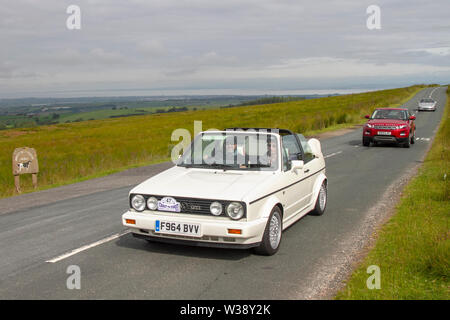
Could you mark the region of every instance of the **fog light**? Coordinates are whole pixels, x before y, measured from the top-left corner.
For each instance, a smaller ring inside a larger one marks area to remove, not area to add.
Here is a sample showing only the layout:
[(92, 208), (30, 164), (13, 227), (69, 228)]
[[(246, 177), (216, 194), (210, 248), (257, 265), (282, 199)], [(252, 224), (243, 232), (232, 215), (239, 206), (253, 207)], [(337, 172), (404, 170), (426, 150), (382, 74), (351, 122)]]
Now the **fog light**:
[(210, 211), (212, 215), (218, 216), (222, 214), (222, 205), (218, 202), (212, 202), (210, 206)]
[(158, 200), (154, 197), (150, 197), (147, 201), (147, 206), (150, 210), (154, 210), (153, 211), (157, 209), (158, 205)]

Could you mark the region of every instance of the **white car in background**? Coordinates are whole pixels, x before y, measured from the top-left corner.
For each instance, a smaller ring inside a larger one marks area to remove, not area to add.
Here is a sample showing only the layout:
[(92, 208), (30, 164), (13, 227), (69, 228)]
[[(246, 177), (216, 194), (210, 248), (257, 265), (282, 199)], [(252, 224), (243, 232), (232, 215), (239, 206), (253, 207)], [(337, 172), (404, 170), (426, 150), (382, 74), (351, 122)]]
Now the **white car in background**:
[(325, 162), (318, 139), (305, 140), (305, 136), (283, 129), (247, 128), (241, 129), (233, 128), (222, 131), (206, 131), (199, 134), (189, 148), (180, 158), (175, 166), (149, 179), (132, 189), (129, 194), (130, 209), (122, 216), (123, 225), (129, 227), (135, 237), (155, 241), (202, 246), (230, 248), (255, 248), (258, 254), (271, 255), (278, 251), (282, 236), (282, 231), (307, 214), (322, 215), (325, 211), (327, 200), (327, 178), (325, 174)]
[(430, 98), (424, 98), (419, 101), (418, 107), (418, 111), (436, 111), (436, 106), (437, 102), (434, 100)]

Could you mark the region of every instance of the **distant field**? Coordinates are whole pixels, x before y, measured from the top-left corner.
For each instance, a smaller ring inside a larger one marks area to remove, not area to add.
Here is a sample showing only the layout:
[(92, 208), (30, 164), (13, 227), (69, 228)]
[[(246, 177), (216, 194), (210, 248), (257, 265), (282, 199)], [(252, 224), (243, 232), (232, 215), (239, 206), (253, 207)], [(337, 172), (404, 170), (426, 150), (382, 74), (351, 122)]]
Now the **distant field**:
[[(399, 105), (425, 86), (412, 86), (412, 87), (297, 101), (254, 106), (168, 113), (101, 120), (97, 120), (20, 129), (0, 130), (0, 197), (10, 196), (14, 194), (14, 185), (11, 166), (11, 158), (13, 150), (18, 147), (32, 147), (37, 150), (40, 170), (39, 179), (39, 188), (46, 188), (108, 173), (129, 167), (148, 164), (169, 159), (171, 149), (177, 142), (170, 141), (172, 131), (177, 128), (186, 128), (192, 133), (194, 120), (203, 120), (203, 129), (233, 127), (278, 127), (308, 134), (314, 131), (340, 127), (347, 125), (361, 123), (363, 115), (370, 113), (376, 107)], [(32, 191), (31, 177), (22, 177), (22, 190)]]
[[(187, 110), (200, 110), (238, 105), (244, 102), (252, 101), (260, 96), (177, 96), (175, 97), (108, 97), (60, 98), (36, 98), (14, 99), (0, 99), (0, 130), (16, 128), (26, 128), (44, 125), (105, 119), (113, 117), (122, 117), (155, 113), (176, 112)], [(318, 96), (311, 95), (303, 98), (313, 98)]]
[[(442, 123), (431, 148), (417, 177), (415, 177), (407, 187), (394, 215), (380, 231), (375, 246), (361, 264), (355, 271), (347, 283), (345, 288), (338, 293), (336, 299), (410, 299), (414, 300), (435, 299), (450, 300), (450, 159), (450, 92), (447, 88), (447, 104)], [(381, 277), (381, 288), (377, 290), (369, 290), (366, 285), (366, 279), (370, 276), (366, 271), (369, 265), (376, 265), (380, 267)]]
[[(126, 108), (104, 109), (87, 112), (62, 114), (57, 120), (60, 123), (79, 121), (96, 120), (112, 118), (117, 117), (123, 117), (137, 115), (144, 115), (154, 113), (159, 113), (166, 112), (174, 107), (150, 107), (130, 108)], [(202, 109), (199, 107), (194, 107), (190, 106), (185, 108), (189, 110)], [(204, 108), (214, 108), (210, 106), (208, 107), (201, 107)]]

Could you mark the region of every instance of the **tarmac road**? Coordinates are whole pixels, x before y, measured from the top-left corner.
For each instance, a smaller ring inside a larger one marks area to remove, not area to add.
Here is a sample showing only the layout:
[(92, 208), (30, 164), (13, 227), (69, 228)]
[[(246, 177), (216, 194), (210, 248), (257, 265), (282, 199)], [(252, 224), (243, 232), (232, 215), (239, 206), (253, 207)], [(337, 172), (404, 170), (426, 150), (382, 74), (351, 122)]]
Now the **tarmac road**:
[[(424, 89), (405, 105), (417, 115), (416, 143), (409, 149), (387, 145), (367, 148), (361, 145), (361, 129), (322, 141), (322, 149), (326, 159), (329, 184), (329, 196), (326, 213), (322, 217), (306, 216), (284, 232), (280, 250), (276, 255), (269, 257), (254, 255), (252, 251), (204, 248), (153, 243), (133, 238), (121, 224), (121, 216), (128, 206), (127, 196), (133, 181), (144, 180), (144, 175), (123, 185), (111, 183), (109, 187), (96, 189), (93, 181), (81, 184), (92, 189), (86, 195), (82, 192), (55, 202), (51, 200), (52, 193), (57, 194), (58, 189), (0, 200), (0, 299), (296, 299), (320, 297), (319, 289), (335, 280), (349, 254), (364, 245), (359, 236), (370, 219), (371, 209), (379, 202), (386, 190), (421, 161), (436, 131), (444, 109), (446, 96), (444, 87)], [(78, 265), (81, 271), (81, 289), (68, 290), (66, 286), (67, 268), (71, 265)], [(436, 112), (414, 112), (419, 99), (430, 95), (439, 102)], [(165, 168), (167, 164), (149, 168), (151, 175)], [(28, 206), (39, 203), (38, 207), (27, 207), (26, 199), (32, 199)], [(14, 203), (22, 203), (19, 210), (14, 210)], [(46, 201), (37, 201), (42, 194), (46, 195)], [(70, 193), (74, 186), (63, 189)]]

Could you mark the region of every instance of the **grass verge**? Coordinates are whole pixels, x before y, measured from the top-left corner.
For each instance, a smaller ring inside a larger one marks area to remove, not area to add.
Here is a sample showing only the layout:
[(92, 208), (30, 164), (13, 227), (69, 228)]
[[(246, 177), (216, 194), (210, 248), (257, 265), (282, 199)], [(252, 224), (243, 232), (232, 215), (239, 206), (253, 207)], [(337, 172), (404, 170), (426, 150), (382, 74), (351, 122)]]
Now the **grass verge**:
[[(194, 120), (201, 120), (204, 130), (209, 128), (244, 127), (272, 127), (285, 128), (308, 135), (350, 126), (361, 123), (363, 116), (370, 113), (377, 107), (395, 106), (404, 102), (426, 86), (412, 86), (410, 87), (322, 98), (245, 107), (181, 112), (81, 122), (20, 129), (0, 130), (0, 198), (15, 195), (11, 164), (11, 156), (16, 147), (31, 147), (37, 150), (40, 171), (38, 179), (39, 188), (43, 189), (83, 180), (89, 177), (100, 177), (126, 168), (160, 162), (167, 160), (173, 146), (179, 143), (171, 141), (171, 133), (178, 128), (187, 128), (192, 135)], [(24, 192), (33, 191), (31, 176), (21, 176), (21, 187)]]
[[(450, 174), (450, 92), (448, 88), (446, 107), (441, 125), (430, 150), (417, 176), (408, 184), (392, 218), (384, 225), (378, 235), (375, 245), (361, 264), (354, 272), (344, 288), (337, 294), (336, 299), (441, 299), (449, 300), (450, 296), (450, 190), (449, 186)], [(366, 280), (371, 275), (366, 272), (369, 265), (376, 265), (380, 267), (381, 289), (367, 289)]]

